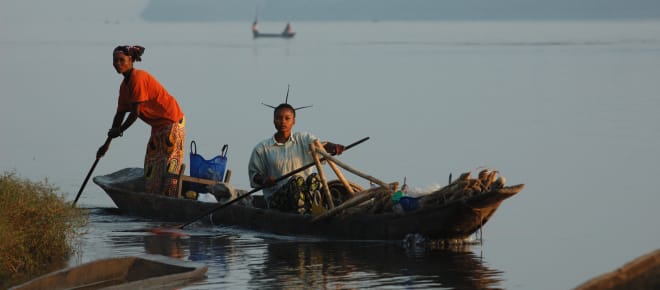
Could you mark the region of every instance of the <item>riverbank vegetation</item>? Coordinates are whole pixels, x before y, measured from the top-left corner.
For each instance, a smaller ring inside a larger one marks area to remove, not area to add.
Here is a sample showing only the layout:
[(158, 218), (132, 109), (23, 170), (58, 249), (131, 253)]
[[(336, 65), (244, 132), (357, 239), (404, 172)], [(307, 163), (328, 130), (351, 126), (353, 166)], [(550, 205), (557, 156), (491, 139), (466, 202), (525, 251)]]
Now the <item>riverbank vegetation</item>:
[(87, 223), (87, 213), (79, 208), (75, 208), (60, 195), (56, 192), (58, 188), (51, 184), (47, 180), (36, 182), (20, 177), (14, 172), (6, 172), (0, 175), (0, 288), (4, 288), (53, 269), (54, 265), (64, 266), (69, 257), (80, 249), (79, 243), (82, 232), (79, 230)]

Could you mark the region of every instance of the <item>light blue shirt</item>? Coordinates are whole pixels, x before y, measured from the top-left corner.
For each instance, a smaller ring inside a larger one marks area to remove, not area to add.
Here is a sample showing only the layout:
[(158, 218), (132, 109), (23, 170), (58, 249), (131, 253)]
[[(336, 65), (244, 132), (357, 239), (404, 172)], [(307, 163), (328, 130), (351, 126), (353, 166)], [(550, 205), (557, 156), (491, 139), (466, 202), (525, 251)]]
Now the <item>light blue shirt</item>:
[[(304, 132), (294, 132), (285, 143), (278, 143), (273, 136), (262, 141), (255, 146), (251, 155), (248, 168), (249, 172), (250, 183), (253, 188), (260, 187), (253, 180), (255, 175), (260, 174), (264, 177), (272, 176), (276, 179), (292, 171), (314, 162), (313, 157), (310, 152), (310, 145), (319, 138), (311, 134)], [(289, 180), (287, 179), (281, 181), (276, 185), (262, 190), (264, 197), (267, 201), (273, 193), (274, 193)], [(306, 177), (313, 172), (313, 166), (295, 175)]]

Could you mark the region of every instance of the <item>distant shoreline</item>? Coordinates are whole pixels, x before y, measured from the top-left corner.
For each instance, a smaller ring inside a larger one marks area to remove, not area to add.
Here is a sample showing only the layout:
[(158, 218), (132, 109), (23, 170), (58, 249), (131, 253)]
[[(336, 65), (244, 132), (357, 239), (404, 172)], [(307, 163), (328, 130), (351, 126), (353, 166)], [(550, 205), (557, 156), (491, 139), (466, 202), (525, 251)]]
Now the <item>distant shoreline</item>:
[(216, 1), (212, 0), (191, 0), (187, 1), (167, 0), (150, 0), (140, 15), (144, 20), (152, 22), (212, 22), (235, 21), (253, 21), (256, 16), (262, 21), (443, 21), (463, 20), (467, 21), (486, 20), (660, 20), (660, 1), (652, 0), (584, 0), (577, 3), (573, 0), (539, 1), (522, 2), (515, 0), (448, 0), (444, 1), (430, 0), (328, 0), (324, 1), (286, 0), (256, 2), (237, 0)]

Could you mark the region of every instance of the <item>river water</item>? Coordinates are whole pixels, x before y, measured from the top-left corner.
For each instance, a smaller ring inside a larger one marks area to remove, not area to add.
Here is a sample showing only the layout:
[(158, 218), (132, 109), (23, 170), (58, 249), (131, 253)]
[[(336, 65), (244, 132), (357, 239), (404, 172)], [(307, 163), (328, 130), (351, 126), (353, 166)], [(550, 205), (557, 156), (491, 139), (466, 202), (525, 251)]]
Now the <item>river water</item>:
[[(109, 256), (155, 253), (208, 263), (207, 278), (185, 289), (246, 288), (443, 288), (568, 289), (660, 246), (657, 206), (660, 200), (656, 179), (660, 172), (660, 21), (341, 22), (294, 22), (295, 39), (251, 39), (250, 23), (148, 23), (137, 17), (141, 3), (118, 7), (107, 5), (78, 7), (88, 13), (72, 13), (63, 6), (43, 2), (40, 17), (25, 12), (27, 4), (0, 9), (0, 169), (35, 179), (49, 178), (72, 201), (90, 167), (111, 123), (121, 78), (111, 66), (111, 51), (118, 44), (140, 44), (147, 48), (139, 67), (151, 71), (179, 101), (188, 119), (187, 139), (196, 141), (198, 154), (216, 156), (223, 144), (229, 144), (229, 167), (235, 187), (247, 188), (247, 162), (253, 145), (274, 132), (270, 109), (261, 104), (281, 104), (290, 84), (289, 102), (296, 106), (314, 105), (298, 112), (296, 130), (309, 131), (324, 139), (347, 144), (367, 136), (371, 139), (341, 156), (341, 160), (386, 182), (407, 180), (412, 188), (423, 191), (445, 184), (449, 175), (486, 168), (498, 169), (510, 184), (525, 183), (527, 189), (504, 203), (484, 228), (482, 244), (450, 250), (406, 248), (399, 242), (331, 241), (267, 235), (238, 229), (194, 225), (181, 237), (156, 235), (144, 230), (164, 223), (119, 215), (105, 193), (90, 181), (78, 204), (91, 209), (91, 222), (81, 243), (82, 253), (71, 260), (75, 264)], [(139, 122), (113, 143), (93, 174), (108, 174), (125, 167), (141, 167), (149, 127)], [(263, 32), (281, 31), (285, 23), (260, 23)], [(362, 179), (348, 174), (350, 180), (366, 185)]]

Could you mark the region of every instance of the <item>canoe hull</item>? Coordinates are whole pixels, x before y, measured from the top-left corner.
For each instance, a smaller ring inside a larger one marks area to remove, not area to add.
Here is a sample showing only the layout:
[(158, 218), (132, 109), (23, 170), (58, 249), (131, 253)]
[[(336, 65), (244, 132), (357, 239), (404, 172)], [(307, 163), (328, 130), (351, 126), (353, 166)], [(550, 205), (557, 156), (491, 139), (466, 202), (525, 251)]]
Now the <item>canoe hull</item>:
[(292, 38), (295, 36), (295, 32), (289, 33), (267, 33), (253, 32), (253, 37), (256, 38)]
[(60, 289), (175, 289), (203, 278), (207, 270), (207, 266), (202, 264), (183, 261), (164, 256), (146, 255), (110, 258), (98, 260), (53, 272), (37, 278), (12, 288), (14, 290), (51, 289), (55, 290)]
[[(246, 229), (283, 235), (312, 236), (341, 239), (376, 240), (401, 240), (409, 234), (420, 234), (432, 240), (461, 239), (469, 237), (486, 223), (504, 200), (516, 194), (519, 190), (502, 190), (481, 195), (477, 197), (436, 207), (424, 208), (408, 213), (387, 213), (379, 214), (357, 213), (312, 222), (313, 216), (285, 213), (253, 207), (248, 207), (234, 204), (216, 211), (208, 217), (201, 218), (203, 222), (219, 225), (234, 226)], [(184, 199), (180, 199), (134, 191), (135, 187), (123, 186), (131, 182), (114, 182), (127, 173), (122, 171), (110, 175), (94, 177), (94, 182), (103, 188), (119, 209), (129, 214), (168, 221), (187, 222), (214, 208), (220, 204), (206, 203)], [(132, 169), (135, 180), (138, 180), (142, 169)]]

